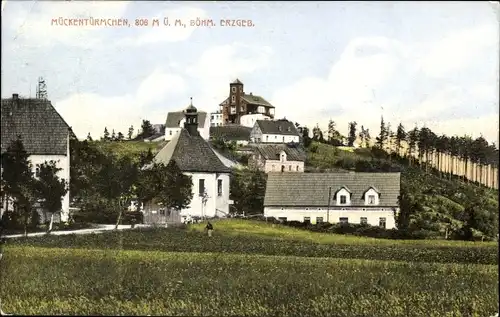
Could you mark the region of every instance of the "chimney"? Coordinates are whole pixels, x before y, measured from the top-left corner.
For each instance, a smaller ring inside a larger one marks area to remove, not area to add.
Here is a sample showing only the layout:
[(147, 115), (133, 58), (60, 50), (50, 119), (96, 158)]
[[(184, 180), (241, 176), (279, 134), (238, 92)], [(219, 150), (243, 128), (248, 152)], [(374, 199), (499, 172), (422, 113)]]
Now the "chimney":
[(16, 93), (12, 95), (12, 99), (14, 100), (18, 100), (19, 99), (19, 95)]

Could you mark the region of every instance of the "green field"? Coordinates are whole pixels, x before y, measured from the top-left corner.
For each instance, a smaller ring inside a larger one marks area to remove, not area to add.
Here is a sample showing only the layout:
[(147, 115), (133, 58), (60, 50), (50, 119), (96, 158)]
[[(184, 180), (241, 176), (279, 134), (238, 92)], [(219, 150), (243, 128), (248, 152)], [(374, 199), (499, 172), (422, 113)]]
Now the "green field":
[(3, 311), (18, 314), (143, 315), (280, 316), (492, 316), (498, 311), (498, 243), (434, 241), (394, 241), (316, 233), (259, 222), (227, 220), (214, 222), (215, 234), (210, 240), (203, 234), (202, 225), (194, 225), (186, 229), (155, 229), (114, 232), (83, 236), (53, 236), (37, 238), (9, 240), (1, 263), (0, 292)]

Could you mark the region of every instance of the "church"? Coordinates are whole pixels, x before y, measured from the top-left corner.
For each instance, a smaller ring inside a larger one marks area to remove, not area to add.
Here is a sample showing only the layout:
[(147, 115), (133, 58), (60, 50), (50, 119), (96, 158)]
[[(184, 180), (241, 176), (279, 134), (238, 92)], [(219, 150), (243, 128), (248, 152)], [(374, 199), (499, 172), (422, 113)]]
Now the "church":
[(161, 149), (154, 158), (152, 162), (161, 163), (167, 165), (171, 160), (175, 161), (183, 173), (192, 177), (192, 187), (193, 197), (191, 203), (188, 208), (181, 210), (173, 220), (168, 212), (168, 219), (161, 219), (160, 214), (165, 211), (155, 210), (158, 206), (145, 206), (145, 220), (148, 219), (147, 214), (157, 214), (157, 220), (150, 222), (177, 222), (184, 217), (200, 217), (204, 218), (221, 217), (225, 217), (229, 212), (229, 207), (231, 202), (229, 198), (230, 182), (230, 177), (232, 162), (213, 149), (213, 148), (200, 134), (198, 128), (198, 110), (193, 106), (191, 97), (191, 103), (184, 111), (185, 118), (184, 127), (172, 138), (170, 142)]

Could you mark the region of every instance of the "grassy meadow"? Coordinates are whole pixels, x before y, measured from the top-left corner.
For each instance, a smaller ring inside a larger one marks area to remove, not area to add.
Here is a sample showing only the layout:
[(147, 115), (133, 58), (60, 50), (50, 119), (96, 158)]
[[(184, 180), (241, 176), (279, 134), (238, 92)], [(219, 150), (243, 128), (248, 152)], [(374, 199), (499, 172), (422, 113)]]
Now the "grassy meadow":
[(144, 315), (261, 316), (492, 316), (498, 311), (498, 244), (493, 242), (411, 241), (384, 240), (318, 233), (255, 221), (221, 220), (214, 223), (214, 236), (210, 239), (204, 235), (202, 224), (192, 225), (186, 229), (164, 228), (134, 230), (87, 235), (53, 236), (8, 240), (1, 263), (0, 294), (3, 311), (16, 314)]

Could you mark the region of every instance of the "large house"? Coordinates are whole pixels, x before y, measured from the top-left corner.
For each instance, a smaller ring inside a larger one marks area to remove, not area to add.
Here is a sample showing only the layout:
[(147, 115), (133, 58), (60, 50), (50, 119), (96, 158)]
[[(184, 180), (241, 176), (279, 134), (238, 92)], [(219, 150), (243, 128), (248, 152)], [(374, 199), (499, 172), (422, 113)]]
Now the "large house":
[(267, 173), (272, 172), (304, 172), (304, 165), (306, 158), (305, 151), (297, 145), (287, 144), (256, 144), (254, 147), (254, 152), (249, 159), (249, 165), (254, 167)]
[(257, 120), (271, 120), (271, 118), (270, 117), (260, 113), (255, 113), (257, 114), (249, 114), (241, 116), (240, 120), (240, 124), (245, 127), (253, 128), (254, 125)]
[(399, 211), (398, 197), (400, 193), (400, 173), (269, 173), (268, 177), (264, 205), (264, 216), (273, 217), (287, 221), (297, 221), (315, 223), (327, 222), (334, 223), (343, 223), (366, 224), (383, 227), (388, 229), (395, 228), (395, 217)]
[(293, 123), (285, 119), (281, 119), (276, 121), (266, 120), (257, 120), (254, 125), (252, 129), (250, 137), (252, 142), (257, 143), (300, 143), (300, 134), (297, 129)]
[[(184, 125), (186, 120), (184, 111), (178, 111), (174, 112), (168, 112), (165, 128), (165, 140), (168, 141), (172, 140), (175, 135), (179, 133)], [(206, 112), (199, 111), (198, 114), (198, 130), (200, 135), (203, 139), (208, 140), (210, 135), (210, 118)]]
[(213, 127), (223, 126), (222, 112), (218, 111), (216, 112), (210, 113), (210, 126)]
[[(216, 152), (204, 138), (200, 134), (198, 120), (200, 116), (195, 107), (191, 104), (185, 111), (184, 128), (174, 135), (170, 142), (158, 152), (153, 161), (159, 163), (168, 164), (171, 160), (175, 160), (182, 172), (192, 177), (193, 187), (192, 186), (193, 197), (189, 207), (180, 211), (179, 215), (182, 217), (225, 217), (229, 212), (229, 206), (231, 202), (229, 199), (230, 177), (232, 162)], [(155, 213), (160, 208), (147, 203), (144, 209), (146, 213)]]
[(230, 83), (229, 97), (227, 98), (219, 105), (222, 116), (223, 124), (241, 124), (240, 120), (243, 115), (259, 113), (259, 114), (263, 114), (271, 118), (274, 118), (276, 108), (263, 98), (252, 93), (248, 94), (244, 92), (244, 85), (240, 80), (236, 79), (234, 82)]
[[(4, 99), (1, 100), (1, 153), (3, 154), (8, 148), (11, 142), (21, 136), (25, 149), (29, 155), (29, 159), (32, 165), (33, 173), (36, 178), (38, 176), (40, 164), (51, 161), (55, 161), (60, 170), (58, 176), (69, 184), (70, 178), (70, 154), (69, 143), (71, 130), (63, 118), (58, 113), (49, 100), (44, 99), (24, 98), (19, 98), (18, 94), (13, 94), (12, 98)], [(60, 221), (67, 221), (69, 216), (69, 205), (70, 201), (69, 192), (62, 198), (62, 209), (60, 213)], [(0, 211), (0, 215), (7, 210), (12, 208), (12, 200), (8, 199), (3, 199)], [(45, 213), (39, 210), (42, 222), (49, 219), (44, 219)], [(58, 217), (55, 217), (55, 221), (59, 221)]]

